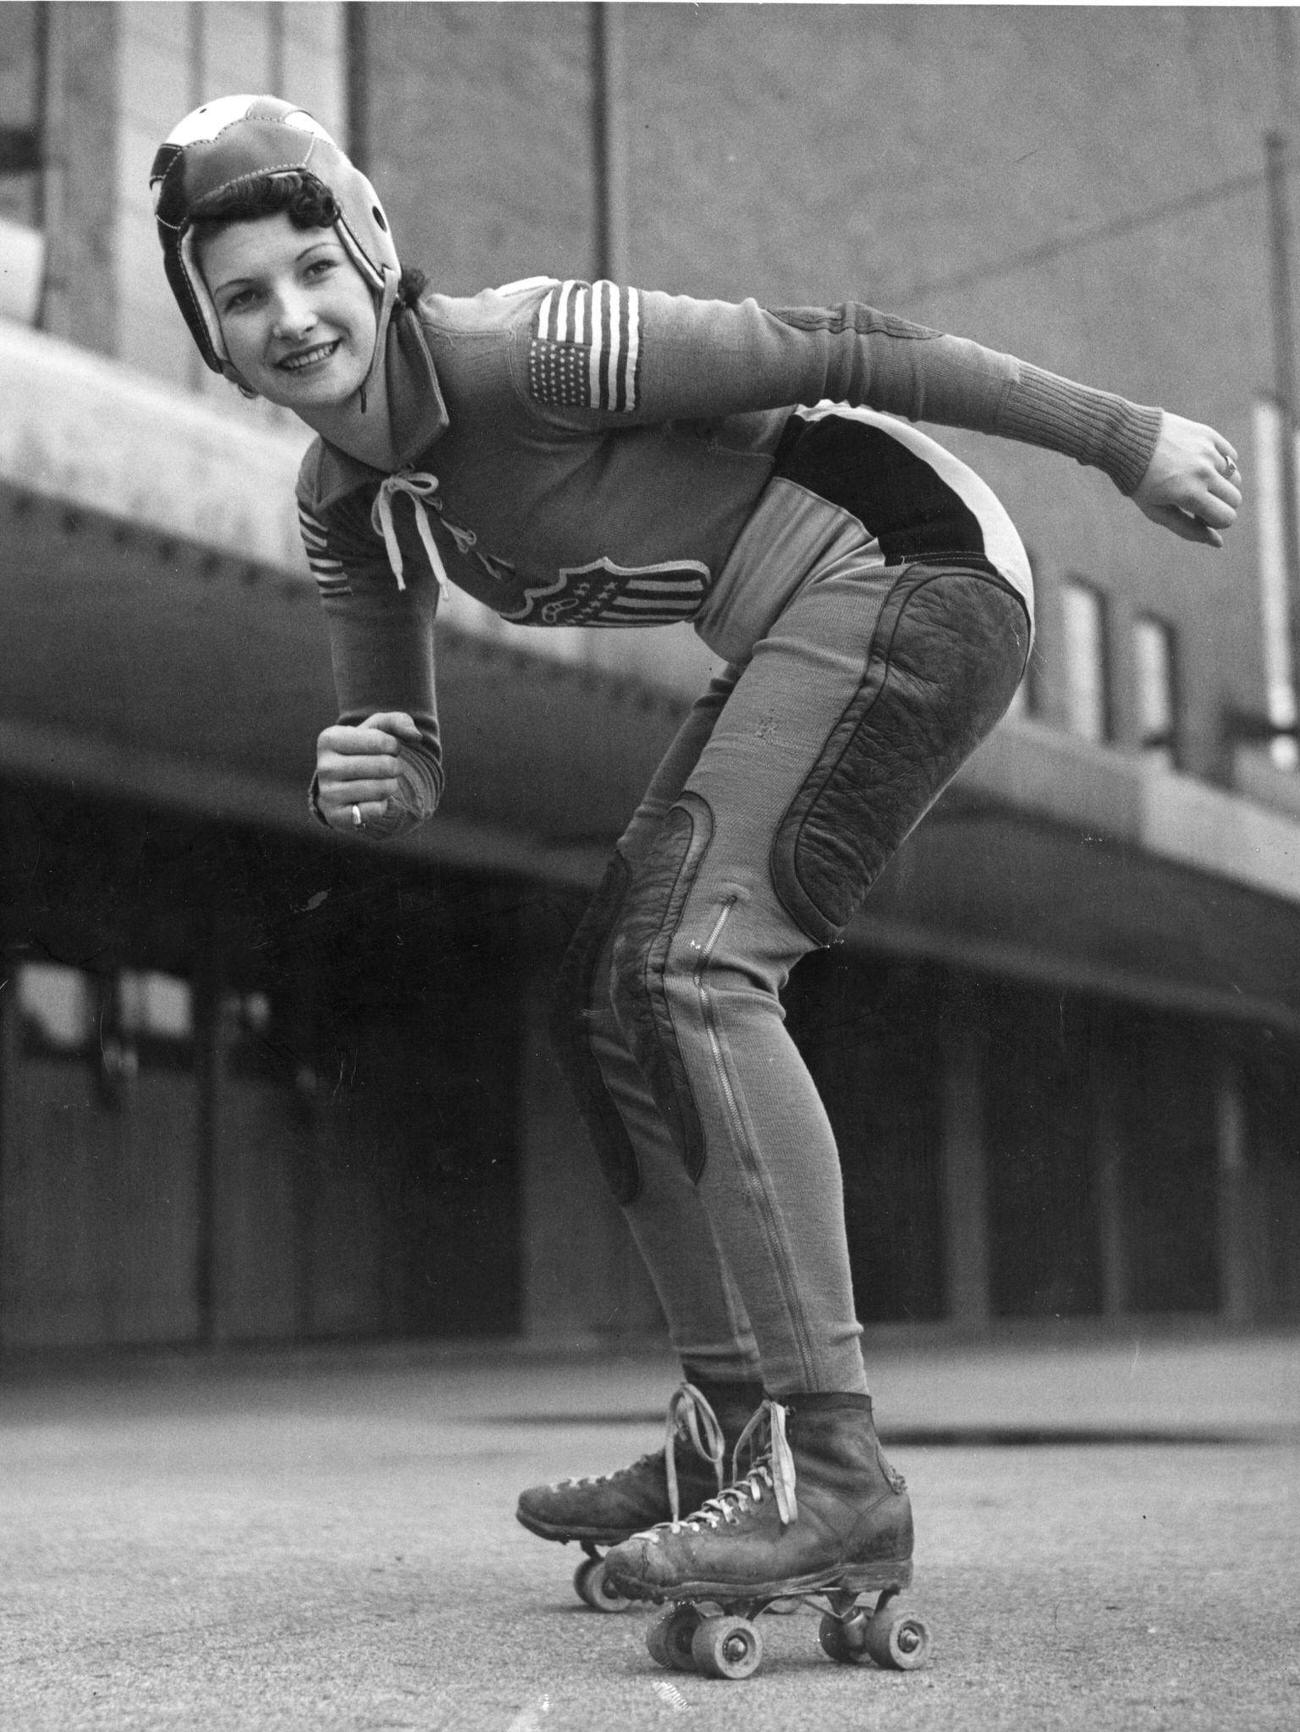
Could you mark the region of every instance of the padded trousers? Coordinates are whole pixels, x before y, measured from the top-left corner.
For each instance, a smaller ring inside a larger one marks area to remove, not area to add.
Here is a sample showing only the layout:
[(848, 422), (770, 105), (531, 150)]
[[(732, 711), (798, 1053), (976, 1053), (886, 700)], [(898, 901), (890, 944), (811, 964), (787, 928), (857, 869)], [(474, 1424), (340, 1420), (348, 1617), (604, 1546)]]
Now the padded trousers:
[(694, 1369), (715, 1378), (761, 1378), (770, 1396), (867, 1389), (852, 1291), (838, 1150), (824, 1107), (785, 1024), (780, 995), (798, 958), (842, 932), (891, 855), (1009, 705), (1026, 663), (1031, 630), (1022, 598), (979, 556), (958, 555), (887, 567), (864, 557), (836, 557), (794, 592), (740, 668), (731, 667), (696, 704), (663, 761), (574, 937), (561, 971), (556, 1006), (557, 1044), (611, 1186), (650, 1272), (679, 1355)]

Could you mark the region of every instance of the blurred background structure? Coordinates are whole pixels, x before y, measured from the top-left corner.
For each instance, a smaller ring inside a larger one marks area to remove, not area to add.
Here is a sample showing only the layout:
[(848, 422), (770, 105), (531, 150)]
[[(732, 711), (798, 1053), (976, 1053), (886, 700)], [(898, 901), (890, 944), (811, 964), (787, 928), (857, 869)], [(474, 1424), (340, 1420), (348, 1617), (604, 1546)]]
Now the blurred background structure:
[(434, 824), (386, 851), (327, 836), (305, 813), (316, 732), (333, 718), (328, 653), (292, 515), (301, 428), (205, 371), (165, 288), (146, 184), (153, 150), (180, 116), (209, 96), (271, 89), (316, 112), (378, 183), (404, 254), (449, 293), (549, 272), (785, 306), (857, 297), (1218, 426), (1240, 449), (1250, 504), (1224, 554), (1185, 545), (1146, 524), (1100, 474), (1026, 448), (941, 432), (1000, 492), (1029, 542), (1041, 589), (1039, 646), (1019, 705), (908, 845), (843, 943), (798, 970), (788, 1007), (839, 1130), (863, 1321), (981, 1333), (1020, 1319), (1189, 1319), (1258, 1328), (1300, 1316), (1300, 808), (1294, 675), (1299, 607), (1292, 276), (1299, 133), (1293, 14), (1282, 9), (518, 4), (10, 4), (0, 6), (0, 836), (5, 964), (0, 1003), (0, 1363), (57, 1350), (484, 1334), (560, 1343), (654, 1337), (660, 1320), (546, 1051), (545, 992), (567, 929), (709, 661), (688, 632), (515, 632), (458, 598), (438, 634), (449, 796)]

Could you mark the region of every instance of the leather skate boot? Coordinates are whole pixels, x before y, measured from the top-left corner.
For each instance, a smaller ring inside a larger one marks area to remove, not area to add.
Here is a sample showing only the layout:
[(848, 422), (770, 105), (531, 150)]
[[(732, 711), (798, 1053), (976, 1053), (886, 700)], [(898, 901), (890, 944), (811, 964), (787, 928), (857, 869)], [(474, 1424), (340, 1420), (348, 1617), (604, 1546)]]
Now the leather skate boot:
[(597, 1546), (615, 1546), (642, 1528), (676, 1520), (718, 1494), (727, 1483), (729, 1457), (763, 1397), (759, 1382), (701, 1382), (683, 1382), (669, 1400), (664, 1447), (613, 1473), (529, 1488), (520, 1495), (516, 1513), (518, 1521), (537, 1536), (563, 1543), (579, 1540), (588, 1558), (575, 1574), (575, 1587), (581, 1598), (598, 1610), (619, 1610), (627, 1601), (609, 1589)]
[(608, 1585), (629, 1598), (688, 1601), (707, 1600), (736, 1604), (824, 1591), (853, 1594), (876, 1590), (892, 1592), (911, 1583), (913, 1538), (912, 1512), (904, 1481), (885, 1461), (875, 1429), (869, 1397), (852, 1394), (791, 1396), (788, 1407), (766, 1401), (740, 1439), (735, 1456), (738, 1465), (747, 1445), (756, 1450), (750, 1470), (688, 1517), (657, 1525), (615, 1547), (604, 1560)]

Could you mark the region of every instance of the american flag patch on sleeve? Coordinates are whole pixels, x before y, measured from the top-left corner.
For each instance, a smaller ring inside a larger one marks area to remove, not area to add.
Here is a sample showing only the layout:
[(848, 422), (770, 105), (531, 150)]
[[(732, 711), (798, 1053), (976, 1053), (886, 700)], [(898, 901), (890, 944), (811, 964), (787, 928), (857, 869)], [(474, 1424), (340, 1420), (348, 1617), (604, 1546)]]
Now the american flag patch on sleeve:
[(604, 281), (591, 284), (571, 280), (553, 285), (540, 303), (535, 318), (529, 354), (529, 390), (538, 402), (552, 406), (595, 408), (629, 413), (638, 407), (641, 339), (639, 292)]

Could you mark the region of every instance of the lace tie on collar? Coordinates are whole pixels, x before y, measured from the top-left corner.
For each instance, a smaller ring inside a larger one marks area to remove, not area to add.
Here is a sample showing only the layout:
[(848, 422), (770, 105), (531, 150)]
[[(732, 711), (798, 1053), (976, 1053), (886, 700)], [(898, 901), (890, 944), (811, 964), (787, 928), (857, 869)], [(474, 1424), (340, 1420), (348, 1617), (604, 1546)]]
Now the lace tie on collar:
[(409, 471), (387, 475), (382, 482), (372, 506), (371, 524), (383, 538), (388, 560), (400, 591), (405, 589), (403, 560), (393, 519), (393, 499), (401, 493), (410, 498), (420, 539), (441, 591), (445, 592), (449, 582), (444, 563), (436, 543), (425, 503), (432, 500), (439, 510), (435, 497), (439, 486), (438, 479), (429, 472)]

